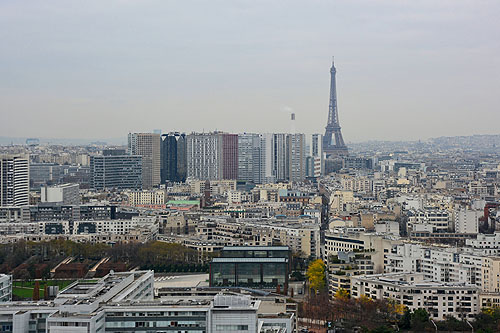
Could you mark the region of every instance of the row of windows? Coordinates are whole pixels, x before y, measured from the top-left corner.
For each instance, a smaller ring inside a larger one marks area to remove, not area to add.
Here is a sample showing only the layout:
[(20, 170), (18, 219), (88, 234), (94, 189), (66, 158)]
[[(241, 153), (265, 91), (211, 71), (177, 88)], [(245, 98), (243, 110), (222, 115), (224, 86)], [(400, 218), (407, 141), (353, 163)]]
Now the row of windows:
[(205, 321), (136, 321), (124, 321), (114, 322), (106, 322), (106, 328), (122, 328), (145, 327), (177, 327), (181, 328), (196, 327), (205, 327), (206, 324)]
[(219, 331), (223, 332), (234, 331), (248, 331), (249, 327), (248, 325), (216, 325), (216, 330)]

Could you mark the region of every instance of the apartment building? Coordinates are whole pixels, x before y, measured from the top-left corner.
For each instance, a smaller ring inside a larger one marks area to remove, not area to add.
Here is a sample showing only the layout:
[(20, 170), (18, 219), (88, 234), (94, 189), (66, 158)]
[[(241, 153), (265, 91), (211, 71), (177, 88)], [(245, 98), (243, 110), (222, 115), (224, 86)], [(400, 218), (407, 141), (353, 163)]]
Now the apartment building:
[(393, 238), (389, 235), (380, 235), (362, 232), (350, 232), (347, 230), (344, 232), (325, 232), (325, 243), (323, 253), (323, 258), (327, 261), (332, 257), (338, 256), (339, 252), (370, 252), (371, 260), (373, 264), (373, 271), (376, 273), (380, 273), (384, 271), (384, 261), (385, 256), (398, 241)]
[(351, 295), (351, 279), (353, 276), (374, 274), (374, 267), (372, 257), (373, 253), (369, 251), (357, 252), (344, 252), (340, 251), (337, 255), (333, 255), (328, 258), (327, 265), (328, 288), (330, 297), (334, 297), (337, 292), (342, 289)]
[(166, 202), (165, 200), (166, 194), (164, 190), (145, 190), (141, 191), (135, 191), (127, 192), (128, 204), (132, 206), (149, 206), (147, 207), (154, 206), (159, 207), (164, 206)]
[(447, 211), (441, 210), (410, 210), (408, 213), (407, 231), (409, 235), (412, 231), (427, 231), (433, 233), (444, 233), (451, 229), (451, 213)]
[(0, 206), (21, 206), (29, 204), (29, 156), (27, 155), (0, 155)]
[(492, 292), (500, 292), (500, 257), (486, 256), (471, 249), (463, 248), (457, 248), (445, 246), (426, 246), (419, 243), (406, 243), (402, 244), (393, 245), (390, 253), (386, 253), (384, 261), (385, 272), (416, 272), (423, 273), (425, 279), (445, 283), (463, 283), (477, 286), (481, 292), (487, 293)]
[(187, 176), (199, 180), (209, 180), (232, 179), (236, 180), (238, 177), (238, 135), (219, 132), (214, 132), (210, 133), (193, 133), (186, 136), (187, 144), (186, 148), (187, 156)]
[(472, 248), (486, 256), (495, 256), (500, 255), (500, 232), (496, 232), (493, 234), (477, 234), (475, 239), (465, 239), (466, 246)]
[(357, 298), (364, 296), (373, 299), (390, 299), (405, 306), (412, 311), (421, 308), (425, 309), (430, 315), (431, 319), (438, 320), (445, 320), (449, 315), (460, 320), (472, 319), (480, 310), (479, 289), (477, 286), (460, 283), (444, 283), (425, 279), (424, 273), (389, 273), (387, 274), (382, 274), (355, 276), (351, 277), (351, 296)]
[(479, 231), (479, 218), (483, 217), (485, 211), (479, 210), (475, 210), (464, 208), (463, 207), (455, 211), (455, 233), (466, 233), (477, 234)]

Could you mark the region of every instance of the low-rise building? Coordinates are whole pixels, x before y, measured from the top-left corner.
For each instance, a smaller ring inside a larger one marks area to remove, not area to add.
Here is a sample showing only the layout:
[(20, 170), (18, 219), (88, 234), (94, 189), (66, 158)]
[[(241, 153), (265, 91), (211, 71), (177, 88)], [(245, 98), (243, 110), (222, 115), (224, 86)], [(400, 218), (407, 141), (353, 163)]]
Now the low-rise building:
[(227, 332), (234, 331), (259, 332), (272, 327), (286, 328), (278, 332), (294, 332), (296, 328), (296, 307), (289, 311), (289, 303), (279, 298), (264, 295), (256, 296), (246, 291), (199, 290), (186, 297), (189, 291), (184, 288), (180, 294), (178, 288), (166, 295), (154, 298), (153, 271), (137, 271), (133, 272), (111, 273), (95, 282), (86, 281), (76, 282), (61, 291), (53, 301), (21, 302), (9, 302), (0, 304), (1, 330), (15, 332), (41, 331), (50, 333), (57, 332), (118, 332), (129, 331), (146, 333), (151, 331), (212, 332)]

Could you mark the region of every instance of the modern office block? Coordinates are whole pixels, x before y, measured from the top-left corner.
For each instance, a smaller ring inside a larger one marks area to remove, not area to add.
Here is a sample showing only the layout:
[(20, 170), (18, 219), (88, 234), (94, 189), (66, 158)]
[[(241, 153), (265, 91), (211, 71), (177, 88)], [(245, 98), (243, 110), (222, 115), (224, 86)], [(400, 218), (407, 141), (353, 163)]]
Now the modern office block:
[(91, 184), (91, 188), (98, 190), (109, 189), (142, 189), (142, 177), (143, 173), (142, 168), (142, 156), (126, 155), (117, 156), (111, 155), (109, 156), (91, 156), (90, 162)]
[(255, 183), (258, 184), (263, 182), (264, 178), (264, 157), (263, 140), (260, 134), (238, 134), (238, 180)]
[(186, 181), (186, 135), (176, 132), (162, 135), (161, 138), (161, 183)]
[(226, 247), (222, 249), (221, 257), (213, 259), (210, 266), (210, 285), (216, 287), (243, 287), (263, 289), (271, 289), (275, 290), (279, 288), (285, 291), (288, 286), (289, 260), (289, 247), (243, 246), (239, 247)]
[(37, 188), (44, 185), (52, 185), (60, 183), (64, 173), (63, 166), (57, 164), (51, 163), (30, 163), (30, 170), (29, 174), (30, 178), (30, 188)]

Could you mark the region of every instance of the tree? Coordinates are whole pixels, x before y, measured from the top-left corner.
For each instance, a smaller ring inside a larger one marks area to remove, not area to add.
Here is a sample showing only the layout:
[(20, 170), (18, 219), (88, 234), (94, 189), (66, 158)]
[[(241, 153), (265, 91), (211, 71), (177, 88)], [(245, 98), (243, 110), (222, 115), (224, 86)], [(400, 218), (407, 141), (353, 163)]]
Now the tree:
[(340, 299), (346, 299), (350, 297), (349, 292), (346, 290), (342, 288), (339, 288), (335, 294), (335, 298)]
[(369, 331), (371, 333), (391, 333), (395, 332), (392, 328), (386, 327), (388, 326), (383, 325)]
[(428, 312), (424, 309), (420, 308), (413, 311), (411, 321), (411, 326), (413, 330), (421, 331), (425, 331), (425, 328), (429, 326), (429, 316)]
[(401, 329), (410, 329), (411, 327), (411, 322), (412, 314), (411, 310), (407, 309), (406, 309), (398, 324)]
[(310, 286), (314, 290), (316, 294), (320, 289), (324, 288), (326, 284), (325, 279), (325, 264), (321, 259), (317, 259), (310, 264), (307, 271), (307, 276)]
[(33, 290), (33, 294), (32, 297), (33, 301), (38, 301), (40, 298), (40, 286), (39, 281), (35, 281)]

